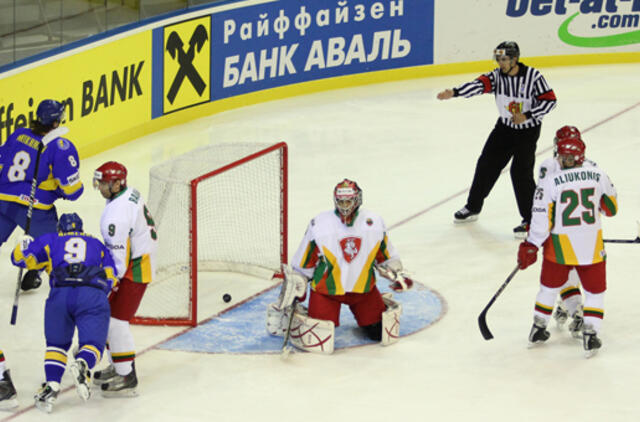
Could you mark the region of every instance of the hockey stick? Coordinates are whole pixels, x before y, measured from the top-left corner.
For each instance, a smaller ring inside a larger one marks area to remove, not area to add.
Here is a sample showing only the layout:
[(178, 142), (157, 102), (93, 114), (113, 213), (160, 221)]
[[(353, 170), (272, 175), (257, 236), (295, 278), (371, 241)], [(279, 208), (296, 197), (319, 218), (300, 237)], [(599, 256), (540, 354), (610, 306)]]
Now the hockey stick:
[(640, 243), (640, 221), (637, 221), (638, 233), (636, 238), (634, 239), (603, 239), (603, 242), (608, 243), (624, 243), (628, 244), (633, 243)]
[(502, 292), (513, 278), (519, 269), (519, 265), (517, 265), (500, 287), (478, 317), (478, 322), (480, 330), (482, 335), (485, 340), (489, 340), (493, 338), (493, 336), (488, 327), (486, 321), (486, 315), (489, 309), (493, 304), (497, 298)]
[[(32, 180), (25, 226), (24, 233), (25, 236), (29, 234), (37, 186), (38, 169), (42, 151), (46, 145), (55, 139), (65, 134), (70, 130), (66, 127), (58, 127), (45, 134), (38, 146), (35, 163), (34, 175)], [(23, 272), (23, 268), (21, 266), (19, 269), (10, 323), (11, 325), (15, 325), (17, 319), (18, 301)]]
[(288, 325), (284, 335), (284, 339), (281, 351), (281, 358), (286, 359), (289, 355), (292, 349), (288, 344), (290, 336), (291, 329), (294, 313), (298, 302), (298, 298), (296, 296), (293, 301), (291, 313), (289, 317)]
[(640, 237), (635, 238), (637, 239), (603, 239), (603, 242), (608, 243), (624, 243), (629, 244), (636, 243), (640, 243)]

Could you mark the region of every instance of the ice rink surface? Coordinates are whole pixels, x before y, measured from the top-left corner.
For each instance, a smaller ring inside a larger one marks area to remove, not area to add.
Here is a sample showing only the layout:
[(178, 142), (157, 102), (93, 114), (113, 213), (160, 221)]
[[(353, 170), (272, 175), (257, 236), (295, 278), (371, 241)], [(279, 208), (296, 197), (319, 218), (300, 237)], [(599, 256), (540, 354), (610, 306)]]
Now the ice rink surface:
[[(476, 223), (455, 226), (452, 213), (464, 205), (478, 155), (498, 115), (492, 95), (438, 102), (436, 92), (474, 78), (476, 73), (365, 86), (265, 103), (208, 117), (150, 135), (82, 161), (81, 172), (86, 191), (77, 202), (60, 202), (58, 212), (78, 211), (85, 220), (85, 230), (97, 234), (103, 199), (90, 187), (93, 170), (105, 160), (118, 160), (130, 168), (129, 184), (148, 194), (148, 170), (153, 164), (210, 142), (287, 142), (289, 146), (289, 254), (293, 254), (311, 217), (332, 207), (332, 189), (344, 176), (356, 180), (364, 191), (364, 206), (382, 215), (390, 229), (389, 235), (407, 267), (419, 280), (444, 298), (448, 306), (440, 321), (386, 349), (376, 345), (339, 350), (331, 357), (297, 353), (284, 362), (275, 354), (196, 353), (158, 349), (157, 345), (185, 329), (162, 327), (134, 327), (140, 396), (132, 399), (104, 399), (97, 393), (84, 405), (77, 396), (67, 374), (63, 379), (63, 391), (49, 417), (34, 409), (32, 397), (44, 377), (43, 305), (48, 286), (21, 296), (17, 327), (9, 324), (17, 271), (9, 263), (9, 251), (16, 241), (16, 232), (0, 253), (0, 308), (1, 344), (19, 393), (20, 407), (17, 412), (0, 412), (0, 421), (266, 421), (540, 421), (632, 421), (639, 415), (638, 384), (640, 377), (640, 322), (638, 261), (640, 245), (608, 245), (608, 285), (600, 354), (585, 360), (581, 344), (550, 323), (551, 338), (542, 348), (526, 348), (538, 282), (540, 263), (517, 275), (488, 313), (488, 323), (496, 339), (483, 341), (477, 326), (477, 316), (514, 267), (518, 242), (513, 238), (512, 228), (520, 222), (508, 174), (500, 177)], [(640, 154), (640, 64), (541, 69), (558, 98), (558, 107), (545, 118), (538, 146), (538, 163), (550, 155), (553, 135), (560, 126), (571, 123), (582, 130), (588, 155), (609, 174), (618, 189), (619, 215), (604, 221), (604, 238), (635, 238), (640, 211), (640, 188), (636, 171)], [(202, 299), (199, 318), (206, 319), (273, 284), (267, 280), (249, 280), (232, 283), (220, 279), (220, 287)], [(220, 298), (224, 291), (231, 293), (234, 301), (226, 305)]]

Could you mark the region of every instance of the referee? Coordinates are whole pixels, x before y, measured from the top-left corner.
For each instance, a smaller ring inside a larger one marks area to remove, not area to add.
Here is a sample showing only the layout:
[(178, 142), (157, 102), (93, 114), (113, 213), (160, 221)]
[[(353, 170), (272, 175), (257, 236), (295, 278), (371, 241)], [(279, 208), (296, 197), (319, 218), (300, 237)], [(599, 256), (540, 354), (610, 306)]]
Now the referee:
[(447, 89), (437, 94), (437, 99), (444, 100), (460, 96), (468, 98), (479, 94), (490, 93), (494, 94), (497, 107), (500, 115), (485, 144), (477, 163), (473, 180), (466, 205), (454, 214), (454, 223), (476, 221), (485, 201), (504, 167), (513, 158), (510, 171), (512, 183), (522, 221), (513, 231), (516, 238), (525, 238), (527, 233), (531, 217), (533, 198), (535, 188), (534, 169), (536, 144), (540, 134), (542, 118), (556, 106), (556, 98), (554, 93), (538, 70), (519, 62), (520, 51), (516, 42), (504, 41), (498, 45), (494, 51), (494, 57), (499, 67), (469, 82), (452, 89)]

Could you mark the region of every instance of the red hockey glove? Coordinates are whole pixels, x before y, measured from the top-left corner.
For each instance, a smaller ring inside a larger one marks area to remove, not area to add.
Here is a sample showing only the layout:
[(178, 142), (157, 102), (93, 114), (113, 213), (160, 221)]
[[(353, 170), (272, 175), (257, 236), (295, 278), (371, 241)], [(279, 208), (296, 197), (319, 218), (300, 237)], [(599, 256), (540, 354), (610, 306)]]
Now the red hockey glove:
[(537, 255), (538, 247), (524, 240), (519, 246), (518, 255), (517, 259), (520, 269), (524, 270), (531, 265), (537, 261)]

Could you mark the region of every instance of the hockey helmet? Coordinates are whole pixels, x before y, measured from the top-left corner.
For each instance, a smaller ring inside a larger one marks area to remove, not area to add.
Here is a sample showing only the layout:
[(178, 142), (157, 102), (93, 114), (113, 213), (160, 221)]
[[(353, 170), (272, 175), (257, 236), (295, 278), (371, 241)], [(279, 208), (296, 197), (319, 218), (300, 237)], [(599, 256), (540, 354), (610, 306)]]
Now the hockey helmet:
[(57, 226), (57, 231), (62, 233), (75, 232), (83, 232), (83, 222), (77, 213), (66, 213), (61, 215), (58, 221)]
[[(585, 159), (585, 154), (586, 146), (582, 140), (578, 138), (572, 137), (566, 137), (568, 138), (559, 139), (557, 143), (557, 150), (560, 161), (562, 165), (565, 161), (564, 156), (569, 156), (573, 158), (573, 163), (575, 164), (569, 166), (569, 167), (581, 165)], [(562, 168), (565, 168), (564, 164)]]
[(558, 152), (557, 147), (559, 140), (566, 139), (576, 139), (582, 142), (581, 135), (580, 131), (574, 126), (566, 125), (556, 131), (554, 139), (554, 156), (557, 156)]
[(95, 170), (93, 180), (93, 184), (96, 189), (100, 182), (108, 182), (110, 183), (118, 180), (121, 182), (121, 186), (126, 186), (127, 170), (125, 166), (117, 162), (113, 161), (108, 161), (103, 164)]
[(345, 178), (344, 180), (338, 183), (334, 189), (334, 204), (336, 209), (342, 217), (347, 217), (356, 211), (362, 203), (362, 191), (356, 182)]
[(520, 51), (519, 47), (517, 43), (513, 41), (502, 41), (494, 50), (493, 55), (493, 59), (497, 61), (501, 57), (506, 56), (510, 58), (514, 58), (518, 60), (520, 56)]
[(64, 113), (65, 105), (62, 103), (55, 100), (48, 99), (42, 101), (38, 106), (36, 113), (37, 119), (42, 125), (46, 126), (50, 126), (56, 122), (60, 122), (65, 119)]

